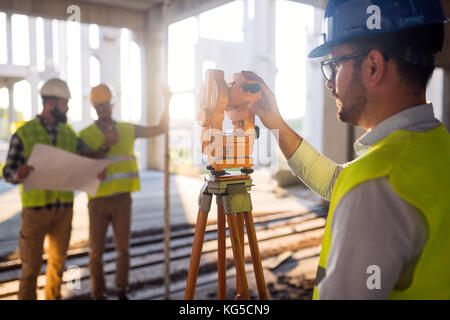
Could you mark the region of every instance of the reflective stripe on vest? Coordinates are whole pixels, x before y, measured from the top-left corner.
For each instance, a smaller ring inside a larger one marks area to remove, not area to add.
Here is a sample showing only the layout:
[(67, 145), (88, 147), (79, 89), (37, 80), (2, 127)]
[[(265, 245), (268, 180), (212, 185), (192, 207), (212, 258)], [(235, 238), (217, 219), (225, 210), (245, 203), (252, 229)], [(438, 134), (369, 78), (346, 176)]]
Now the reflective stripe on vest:
[[(129, 123), (116, 122), (116, 127), (118, 132), (119, 138), (118, 142), (111, 147), (105, 158), (115, 162), (108, 166), (106, 178), (101, 182), (96, 194), (94, 197), (87, 196), (90, 198), (95, 198), (112, 195), (118, 193), (139, 191), (140, 187), (137, 162), (134, 153), (134, 125)], [(93, 151), (97, 151), (105, 141), (105, 136), (99, 127), (94, 124), (80, 131), (80, 137)]]
[(107, 176), (102, 182), (109, 182), (115, 180), (130, 179), (135, 178), (139, 178), (139, 176), (138, 172), (117, 172), (119, 173), (115, 173), (108, 175)]
[[(51, 190), (33, 189), (23, 193), (23, 187), (21, 183), (20, 190), (23, 207), (40, 207), (59, 201), (62, 203), (69, 203), (73, 202), (73, 192), (55, 191)], [(27, 159), (29, 157), (36, 143), (41, 143), (49, 145), (52, 145), (50, 137), (37, 118), (26, 123), (17, 130), (17, 133), (21, 140), (24, 148), (24, 154)], [(56, 147), (74, 153), (76, 152), (77, 140), (76, 134), (69, 125), (60, 122), (58, 125), (58, 131), (56, 141)]]
[(400, 291), (394, 289), (391, 293), (390, 299), (449, 299), (450, 295), (450, 227), (450, 169), (448, 165), (450, 161), (450, 136), (443, 125), (425, 132), (411, 132), (400, 130), (394, 132), (374, 145), (361, 157), (352, 163), (341, 172), (334, 188), (322, 243), (322, 247), (313, 298), (318, 300), (319, 296), (318, 285), (326, 275), (328, 254), (331, 246), (331, 224), (334, 210), (342, 197), (353, 188), (363, 182), (383, 177), (388, 177), (393, 190), (407, 202), (423, 213), (428, 225), (428, 239), (417, 263), (414, 270), (414, 276), (408, 288)]

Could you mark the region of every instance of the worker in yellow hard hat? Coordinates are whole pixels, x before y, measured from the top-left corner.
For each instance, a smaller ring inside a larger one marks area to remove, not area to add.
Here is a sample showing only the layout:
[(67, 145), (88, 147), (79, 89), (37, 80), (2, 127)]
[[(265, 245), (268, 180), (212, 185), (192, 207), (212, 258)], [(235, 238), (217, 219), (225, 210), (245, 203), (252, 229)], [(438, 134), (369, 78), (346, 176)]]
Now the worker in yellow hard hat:
[[(19, 241), (19, 250), (22, 267), (18, 296), (19, 299), (36, 299), (36, 282), (41, 269), (44, 237), (48, 236), (49, 244), (46, 274), (45, 299), (60, 299), (60, 286), (68, 245), (70, 240), (74, 193), (49, 190), (42, 190), (34, 189), (23, 193), (22, 184), (20, 187), (22, 206), (21, 226)], [(54, 78), (47, 81), (40, 91), (43, 103), (43, 110), (36, 118), (25, 123), (17, 129), (12, 136), (5, 166), (3, 170), (3, 176), (6, 181), (15, 184), (20, 184), (27, 178), (33, 169), (27, 162), (35, 144), (40, 143), (51, 145), (70, 152), (77, 152), (77, 135), (67, 123), (66, 114), (68, 110), (68, 102), (71, 96), (68, 86), (63, 80)]]
[(102, 255), (104, 251), (106, 231), (110, 221), (113, 227), (117, 255), (116, 266), (116, 283), (119, 299), (127, 299), (129, 263), (129, 245), (131, 218), (131, 192), (139, 191), (140, 185), (137, 164), (133, 149), (135, 139), (153, 137), (166, 132), (168, 125), (168, 113), (165, 111), (158, 125), (154, 126), (144, 126), (123, 122), (117, 122), (112, 117), (112, 94), (108, 86), (101, 84), (91, 89), (90, 100), (98, 116), (98, 120), (80, 132), (81, 145), (82, 153), (90, 157), (111, 159), (113, 162), (107, 169), (105, 177), (101, 183), (95, 196), (89, 198), (88, 204), (90, 223), (89, 231), (91, 294), (92, 299), (105, 299), (107, 295), (103, 271)]

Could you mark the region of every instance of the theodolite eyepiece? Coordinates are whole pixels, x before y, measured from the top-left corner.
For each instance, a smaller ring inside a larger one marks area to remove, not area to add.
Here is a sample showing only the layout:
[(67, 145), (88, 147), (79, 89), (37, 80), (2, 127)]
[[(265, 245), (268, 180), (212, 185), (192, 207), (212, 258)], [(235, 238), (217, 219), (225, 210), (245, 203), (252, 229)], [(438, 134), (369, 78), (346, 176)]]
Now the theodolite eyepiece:
[(243, 87), (243, 91), (246, 92), (250, 91), (252, 93), (258, 93), (261, 89), (260, 85), (257, 83), (253, 84), (245, 85)]

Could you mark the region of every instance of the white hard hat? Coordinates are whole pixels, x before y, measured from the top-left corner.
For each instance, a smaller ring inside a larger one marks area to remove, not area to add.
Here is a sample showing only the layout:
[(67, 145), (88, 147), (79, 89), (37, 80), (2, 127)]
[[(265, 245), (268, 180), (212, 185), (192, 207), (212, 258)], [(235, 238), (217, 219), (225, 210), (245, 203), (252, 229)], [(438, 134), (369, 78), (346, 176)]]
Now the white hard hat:
[(62, 80), (57, 78), (53, 78), (45, 82), (40, 91), (41, 96), (46, 97), (46, 96), (51, 97), (56, 97), (60, 98), (69, 99), (71, 98), (70, 92), (66, 82)]

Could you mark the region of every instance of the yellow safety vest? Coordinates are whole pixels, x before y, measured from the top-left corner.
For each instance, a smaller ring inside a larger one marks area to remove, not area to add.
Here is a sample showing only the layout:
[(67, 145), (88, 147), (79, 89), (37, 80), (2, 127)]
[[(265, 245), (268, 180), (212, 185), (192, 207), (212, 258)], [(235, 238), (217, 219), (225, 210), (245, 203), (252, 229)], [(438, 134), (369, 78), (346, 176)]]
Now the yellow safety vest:
[[(23, 192), (23, 187), (21, 183), (20, 190), (23, 207), (41, 207), (55, 202), (58, 200), (62, 203), (69, 203), (73, 202), (74, 196), (73, 192), (58, 191), (37, 189), (30, 190), (26, 192)], [(47, 132), (38, 119), (35, 119), (27, 122), (18, 129), (17, 133), (23, 144), (25, 158), (29, 157), (36, 143), (41, 143), (49, 145), (53, 145), (51, 140)], [(69, 125), (59, 122), (56, 143), (56, 147), (71, 152), (75, 153), (77, 145), (77, 135)]]
[(21, 127), (27, 122), (25, 121), (15, 121), (10, 124), (10, 132), (12, 136), (20, 127)]
[[(140, 186), (137, 162), (134, 153), (134, 141), (135, 137), (134, 128), (134, 124), (119, 122), (116, 125), (119, 137), (119, 141), (112, 146), (106, 156), (106, 158), (115, 162), (107, 167), (107, 175), (100, 185), (95, 196), (90, 198), (97, 198), (112, 195), (118, 193), (132, 192), (140, 190)], [(105, 139), (105, 135), (97, 125), (93, 124), (80, 132), (80, 137), (93, 151), (97, 151), (104, 143)]]
[(450, 146), (450, 136), (443, 125), (425, 132), (412, 132), (400, 130), (394, 132), (371, 147), (366, 153), (343, 170), (338, 178), (334, 188), (323, 238), (322, 247), (313, 298), (318, 300), (319, 294), (317, 284), (326, 276), (327, 260), (331, 244), (331, 223), (334, 211), (340, 199), (353, 188), (366, 181), (383, 177), (388, 177), (393, 190), (407, 202), (422, 212), (428, 224), (428, 238), (415, 268), (412, 282), (410, 286), (404, 290), (398, 291), (394, 289), (391, 293), (390, 299), (450, 299)]

